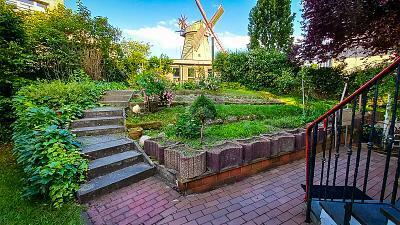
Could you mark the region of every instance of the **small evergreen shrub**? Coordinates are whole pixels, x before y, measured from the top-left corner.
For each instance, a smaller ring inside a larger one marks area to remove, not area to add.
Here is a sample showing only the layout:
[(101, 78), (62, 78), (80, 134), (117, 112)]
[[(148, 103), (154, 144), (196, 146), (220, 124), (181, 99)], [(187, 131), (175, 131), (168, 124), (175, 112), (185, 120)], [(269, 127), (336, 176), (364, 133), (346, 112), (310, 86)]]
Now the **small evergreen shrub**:
[(190, 108), (190, 111), (192, 115), (200, 120), (200, 121), (205, 122), (206, 119), (213, 119), (216, 117), (217, 113), (215, 103), (204, 95), (202, 94), (194, 101)]
[(194, 101), (190, 108), (191, 116), (192, 114), (194, 118), (198, 119), (201, 123), (201, 129), (200, 133), (201, 141), (203, 141), (204, 126), (207, 119), (214, 119), (217, 115), (216, 107), (213, 101), (212, 101), (208, 98), (202, 94)]

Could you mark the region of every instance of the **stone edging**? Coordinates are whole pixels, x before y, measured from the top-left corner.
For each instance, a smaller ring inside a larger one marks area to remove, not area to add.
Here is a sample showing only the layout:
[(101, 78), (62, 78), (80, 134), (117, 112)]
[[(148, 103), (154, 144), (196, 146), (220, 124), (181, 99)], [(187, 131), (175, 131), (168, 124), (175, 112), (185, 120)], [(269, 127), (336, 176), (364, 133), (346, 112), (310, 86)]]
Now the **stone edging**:
[[(144, 141), (144, 150), (148, 155), (157, 160), (159, 165), (163, 165), (168, 169), (176, 170), (176, 179), (180, 182), (186, 182), (208, 173), (216, 173), (245, 165), (262, 160), (271, 159), (305, 149), (305, 129), (300, 128), (271, 134), (266, 134), (245, 139), (240, 139), (229, 141), (216, 145), (209, 149), (206, 149), (192, 156), (186, 156), (181, 152), (185, 150), (191, 151), (190, 147), (178, 142), (169, 141), (164, 138), (155, 138)], [(323, 141), (323, 135), (318, 136), (319, 142)]]

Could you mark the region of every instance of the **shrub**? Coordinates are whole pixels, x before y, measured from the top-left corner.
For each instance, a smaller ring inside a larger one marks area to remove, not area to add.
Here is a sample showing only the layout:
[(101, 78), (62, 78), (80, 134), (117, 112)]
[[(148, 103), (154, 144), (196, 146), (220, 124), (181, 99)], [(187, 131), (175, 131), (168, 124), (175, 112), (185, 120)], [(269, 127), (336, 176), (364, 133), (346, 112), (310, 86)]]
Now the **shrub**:
[(136, 83), (144, 92), (148, 97), (152, 97), (161, 95), (165, 90), (166, 88), (166, 84), (164, 80), (159, 76), (152, 72), (147, 72), (146, 70), (146, 72), (139, 74), (136, 79)]
[(224, 53), (218, 54), (214, 62), (214, 68), (220, 75), (222, 81), (229, 82), (237, 82), (251, 89), (258, 90), (269, 88), (274, 88), (275, 80), (282, 75), (282, 71), (292, 71), (291, 64), (288, 60), (286, 55), (277, 51), (262, 49), (256, 49), (246, 52)]
[(20, 112), (27, 108), (32, 107), (46, 106), (52, 109), (57, 110), (66, 105), (78, 105), (84, 108), (86, 108), (94, 106), (101, 96), (103, 92), (108, 87), (103, 87), (100, 82), (98, 85), (97, 83), (88, 81), (82, 82), (71, 82), (65, 83), (59, 80), (48, 82), (42, 82), (22, 88), (14, 99), (15, 106), (16, 110)]
[(198, 118), (202, 121), (204, 121), (207, 119), (213, 119), (217, 116), (216, 107), (213, 101), (208, 98), (204, 95), (202, 94), (194, 101), (190, 108), (190, 110), (191, 114)]
[(217, 113), (215, 104), (208, 98), (202, 94), (194, 101), (190, 108), (191, 115), (192, 115), (201, 122), (202, 126), (201, 127), (201, 131), (200, 136), (201, 134), (201, 140), (203, 140), (203, 134), (205, 121), (208, 119), (213, 119), (216, 117)]
[(342, 68), (340, 67), (317, 68), (309, 67), (303, 67), (300, 72), (300, 77), (304, 77), (305, 89), (310, 97), (327, 98), (336, 98), (340, 96), (343, 90), (345, 82), (345, 78), (346, 78), (342, 72)]
[(201, 77), (203, 78), (199, 80), (198, 85), (200, 88), (200, 89), (212, 91), (216, 91), (220, 89), (221, 83), (220, 79), (218, 77), (208, 76), (207, 78)]
[(281, 75), (276, 78), (274, 82), (275, 84), (276, 90), (280, 91), (278, 92), (289, 93), (296, 93), (298, 89), (297, 87), (301, 86), (301, 82), (298, 78), (293, 75), (292, 71), (285, 69), (286, 70), (282, 71)]
[(213, 66), (216, 72), (218, 72), (222, 81), (229, 82), (238, 82), (244, 85), (243, 77), (248, 75), (249, 70), (248, 61), (249, 61), (247, 52), (236, 52), (232, 53), (218, 53), (214, 61)]
[(79, 150), (79, 145), (74, 139), (71, 133), (67, 130), (63, 128), (65, 123), (54, 111), (46, 107), (39, 108), (29, 108), (24, 111), (19, 113), (18, 118), (14, 126), (14, 133), (13, 137), (14, 143), (14, 152), (17, 157), (17, 162), (21, 164), (24, 168), (26, 185), (24, 195), (28, 197), (43, 197), (50, 200), (54, 206), (59, 207), (64, 202), (73, 198), (74, 194), (79, 188), (79, 184), (84, 181), (84, 175), (88, 166), (88, 162), (82, 156)]
[(191, 114), (187, 113), (183, 113), (178, 116), (177, 121), (175, 127), (176, 136), (190, 139), (194, 139), (200, 137), (201, 122), (196, 118), (194, 118)]

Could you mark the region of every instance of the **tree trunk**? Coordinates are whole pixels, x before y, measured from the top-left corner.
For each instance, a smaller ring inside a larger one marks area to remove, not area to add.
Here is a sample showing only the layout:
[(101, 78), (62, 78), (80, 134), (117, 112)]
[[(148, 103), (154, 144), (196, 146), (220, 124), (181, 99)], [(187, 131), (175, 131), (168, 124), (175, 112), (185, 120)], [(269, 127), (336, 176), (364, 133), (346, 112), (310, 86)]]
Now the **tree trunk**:
[(201, 128), (201, 144), (203, 144), (203, 133), (204, 127), (204, 123), (202, 123)]

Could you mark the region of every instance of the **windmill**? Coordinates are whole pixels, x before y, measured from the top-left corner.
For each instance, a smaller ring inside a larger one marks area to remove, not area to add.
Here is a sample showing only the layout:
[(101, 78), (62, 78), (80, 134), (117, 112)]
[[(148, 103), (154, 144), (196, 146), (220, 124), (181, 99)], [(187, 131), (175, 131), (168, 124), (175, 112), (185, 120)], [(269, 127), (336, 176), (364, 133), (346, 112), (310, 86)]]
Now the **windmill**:
[[(181, 58), (189, 60), (208, 60), (213, 58), (214, 50), (214, 40), (216, 41), (217, 47), (220, 51), (225, 52), (225, 51), (219, 39), (213, 29), (215, 25), (221, 17), (224, 12), (223, 6), (219, 6), (216, 12), (212, 18), (208, 20), (204, 10), (199, 0), (195, 0), (197, 5), (203, 18), (204, 19), (193, 23), (189, 25), (187, 22), (187, 17), (183, 16), (178, 19), (178, 23), (181, 30), (179, 32), (185, 39)], [(211, 35), (212, 41), (212, 54), (210, 51), (210, 44), (208, 39)]]

